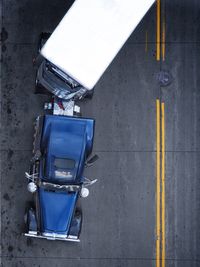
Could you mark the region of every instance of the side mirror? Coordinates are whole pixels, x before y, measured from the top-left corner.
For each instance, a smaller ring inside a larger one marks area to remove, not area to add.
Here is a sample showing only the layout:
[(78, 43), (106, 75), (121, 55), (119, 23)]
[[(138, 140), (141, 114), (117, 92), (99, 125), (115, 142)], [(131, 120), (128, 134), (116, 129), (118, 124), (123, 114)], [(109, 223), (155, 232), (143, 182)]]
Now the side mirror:
[(97, 182), (97, 179), (91, 180), (85, 177), (84, 178), (84, 183), (83, 181), (84, 188), (92, 185)]
[(88, 159), (85, 163), (86, 167), (89, 167), (93, 165), (95, 161), (96, 162), (99, 158), (97, 154), (95, 154), (95, 155)]
[(38, 173), (29, 174), (28, 172), (25, 172), (25, 179), (26, 177), (29, 181), (34, 182), (36, 178), (37, 180), (38, 177)]

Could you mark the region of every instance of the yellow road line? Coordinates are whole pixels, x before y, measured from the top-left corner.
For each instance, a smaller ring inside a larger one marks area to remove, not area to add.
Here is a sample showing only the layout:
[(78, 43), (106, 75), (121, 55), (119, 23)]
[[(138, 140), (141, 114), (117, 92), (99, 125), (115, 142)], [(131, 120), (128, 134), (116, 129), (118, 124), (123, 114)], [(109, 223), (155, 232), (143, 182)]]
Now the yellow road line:
[(165, 104), (163, 103), (161, 104), (161, 108), (162, 126), (162, 197), (161, 195), (162, 201), (162, 267), (165, 267)]
[(156, 40), (156, 58), (158, 62), (160, 59), (160, 42), (161, 26), (160, 24), (161, 20), (161, 5), (160, 1), (162, 0), (157, 0), (157, 25)]
[(165, 49), (166, 35), (165, 20), (163, 20), (162, 29), (162, 58), (163, 62), (165, 59)]
[(156, 182), (157, 180), (156, 185), (156, 267), (160, 267), (160, 102), (157, 98), (156, 103)]

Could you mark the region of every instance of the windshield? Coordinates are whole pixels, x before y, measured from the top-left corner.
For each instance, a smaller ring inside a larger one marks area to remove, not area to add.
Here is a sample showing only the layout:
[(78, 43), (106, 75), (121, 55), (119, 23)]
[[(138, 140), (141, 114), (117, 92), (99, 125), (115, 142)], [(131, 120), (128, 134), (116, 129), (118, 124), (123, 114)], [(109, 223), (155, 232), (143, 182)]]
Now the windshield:
[(54, 157), (54, 166), (56, 166), (58, 168), (66, 168), (73, 169), (75, 166), (75, 160), (71, 159), (63, 158), (58, 158)]
[(60, 179), (71, 180), (73, 179), (75, 164), (75, 160), (64, 158), (58, 158), (54, 157), (53, 161), (53, 165), (54, 175), (55, 179)]

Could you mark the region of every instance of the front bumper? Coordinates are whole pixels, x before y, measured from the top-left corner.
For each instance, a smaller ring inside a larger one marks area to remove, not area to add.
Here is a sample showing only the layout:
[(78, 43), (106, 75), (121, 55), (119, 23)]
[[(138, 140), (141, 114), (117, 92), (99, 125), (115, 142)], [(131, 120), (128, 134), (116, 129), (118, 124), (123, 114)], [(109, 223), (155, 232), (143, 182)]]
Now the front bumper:
[(37, 232), (32, 231), (28, 231), (30, 232), (28, 233), (23, 234), (28, 237), (32, 237), (44, 239), (51, 240), (69, 241), (74, 242), (80, 242), (80, 239), (76, 238), (78, 237), (72, 236), (59, 235), (53, 234), (45, 234), (45, 233), (42, 235), (38, 235)]

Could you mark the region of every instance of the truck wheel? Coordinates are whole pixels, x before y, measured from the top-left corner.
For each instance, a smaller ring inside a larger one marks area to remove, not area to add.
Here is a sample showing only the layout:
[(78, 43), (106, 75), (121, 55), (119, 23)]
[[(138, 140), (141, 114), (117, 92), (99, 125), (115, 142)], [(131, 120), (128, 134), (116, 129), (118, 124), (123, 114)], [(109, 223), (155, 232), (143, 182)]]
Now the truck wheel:
[(81, 209), (76, 207), (76, 209), (71, 222), (69, 233), (69, 235), (77, 236), (78, 239), (79, 237), (81, 232), (82, 224), (82, 213)]
[(24, 217), (24, 225), (23, 232), (28, 233), (29, 229), (29, 217), (28, 219), (29, 213), (29, 209), (33, 208), (34, 207), (34, 203), (31, 201), (27, 202), (26, 203)]

